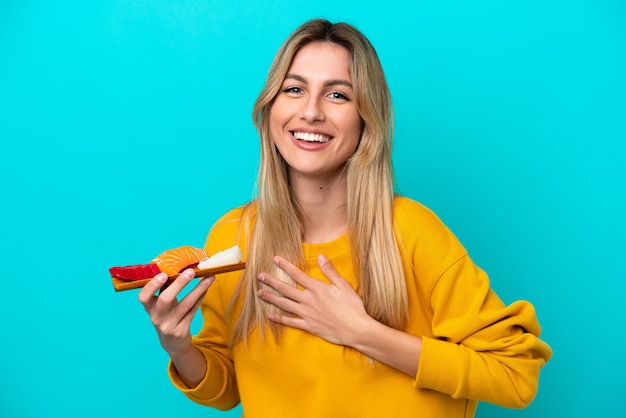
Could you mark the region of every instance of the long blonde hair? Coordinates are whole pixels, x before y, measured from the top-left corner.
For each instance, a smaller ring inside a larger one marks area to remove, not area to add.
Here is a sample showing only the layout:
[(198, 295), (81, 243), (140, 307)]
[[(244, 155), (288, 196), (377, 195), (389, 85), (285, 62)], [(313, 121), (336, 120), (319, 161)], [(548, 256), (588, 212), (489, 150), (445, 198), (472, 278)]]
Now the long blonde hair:
[(318, 41), (335, 43), (346, 48), (351, 54), (350, 71), (358, 110), (363, 123), (363, 128), (358, 148), (346, 165), (348, 195), (347, 199), (348, 232), (352, 249), (354, 270), (358, 277), (358, 289), (369, 315), (386, 325), (399, 329), (404, 329), (408, 316), (408, 301), (400, 253), (395, 235), (393, 218), (394, 182), (391, 155), (393, 131), (393, 113), (390, 94), (377, 53), (364, 35), (351, 25), (344, 23), (332, 23), (326, 20), (314, 19), (298, 27), (281, 46), (270, 68), (265, 84), (253, 107), (253, 119), (261, 137), (260, 162), (257, 182), (258, 196), (244, 209), (243, 224), (252, 229), (247, 252), (247, 268), (241, 278), (233, 302), (243, 296), (231, 342), (245, 339), (256, 326), (261, 326), (263, 336), (266, 323), (274, 333), (279, 328), (266, 320), (267, 312), (279, 309), (258, 299), (257, 292), (262, 285), (257, 278), (260, 271), (270, 272), (286, 282), (293, 284), (293, 280), (273, 264), (272, 257), (278, 254), (297, 264), (304, 265), (302, 246), (305, 224), (303, 213), (289, 185), (286, 163), (277, 150), (270, 135), (269, 118), (271, 108), (296, 53), (306, 44)]

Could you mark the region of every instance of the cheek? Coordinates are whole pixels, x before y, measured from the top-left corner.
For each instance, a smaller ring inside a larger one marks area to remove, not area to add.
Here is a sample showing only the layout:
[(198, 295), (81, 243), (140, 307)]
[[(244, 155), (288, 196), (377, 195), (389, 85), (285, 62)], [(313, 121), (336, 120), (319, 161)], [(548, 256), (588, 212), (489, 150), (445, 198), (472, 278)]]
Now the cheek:
[[(276, 152), (280, 156), (284, 150), (284, 135), (282, 134), (284, 125), (283, 119), (279, 109), (273, 107), (271, 108), (268, 120), (270, 139), (271, 143), (272, 152)], [(269, 146), (270, 144), (266, 144)]]
[(355, 142), (355, 148), (360, 141), (361, 136), (363, 129), (363, 122), (358, 114), (352, 114), (345, 119), (347, 122), (345, 128), (348, 137)]
[(270, 133), (274, 139), (277, 135), (281, 131), (284, 124), (284, 116), (281, 111), (281, 108), (275, 104), (270, 110), (269, 119), (269, 127)]
[(278, 134), (279, 132), (277, 129), (277, 125), (273, 117), (270, 114), (269, 123), (269, 138), (271, 142), (275, 145), (276, 145), (276, 139), (280, 137)]

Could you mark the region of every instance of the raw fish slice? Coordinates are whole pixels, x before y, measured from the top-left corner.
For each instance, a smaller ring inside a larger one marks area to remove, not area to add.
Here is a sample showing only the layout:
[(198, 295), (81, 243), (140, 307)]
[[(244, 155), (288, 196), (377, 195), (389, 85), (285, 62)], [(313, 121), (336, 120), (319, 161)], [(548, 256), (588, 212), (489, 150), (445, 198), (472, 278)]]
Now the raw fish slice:
[(182, 246), (173, 249), (167, 250), (158, 255), (152, 262), (153, 263), (157, 264), (161, 271), (165, 272), (170, 276), (178, 274), (186, 268), (192, 266), (196, 266), (200, 261), (209, 258), (203, 249), (191, 246)]
[(117, 266), (109, 268), (110, 275), (117, 278), (127, 280), (140, 280), (154, 277), (156, 275), (161, 272), (158, 266), (154, 262), (149, 264), (140, 264), (124, 266)]
[(232, 247), (214, 254), (212, 256), (205, 260), (200, 261), (198, 265), (198, 269), (204, 269), (227, 265), (234, 264), (241, 262), (243, 256), (239, 246), (236, 245)]

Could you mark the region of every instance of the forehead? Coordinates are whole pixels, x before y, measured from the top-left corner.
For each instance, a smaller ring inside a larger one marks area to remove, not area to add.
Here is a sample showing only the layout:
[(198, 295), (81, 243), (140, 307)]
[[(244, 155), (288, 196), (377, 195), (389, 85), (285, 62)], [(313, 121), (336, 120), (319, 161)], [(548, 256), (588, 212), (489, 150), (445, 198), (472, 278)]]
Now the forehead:
[(327, 42), (311, 42), (300, 48), (294, 57), (287, 73), (296, 74), (308, 79), (341, 79), (350, 81), (350, 67), (351, 57), (350, 53), (346, 48), (335, 43)]

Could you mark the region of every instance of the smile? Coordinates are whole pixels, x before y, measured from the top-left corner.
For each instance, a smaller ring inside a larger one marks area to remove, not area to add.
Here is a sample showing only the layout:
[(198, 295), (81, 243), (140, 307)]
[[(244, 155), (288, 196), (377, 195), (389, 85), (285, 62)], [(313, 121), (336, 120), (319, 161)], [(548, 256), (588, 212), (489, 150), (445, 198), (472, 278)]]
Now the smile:
[(305, 132), (295, 132), (295, 131), (291, 133), (296, 139), (308, 142), (313, 142), (324, 143), (328, 142), (331, 138), (332, 137), (321, 134), (317, 134)]

